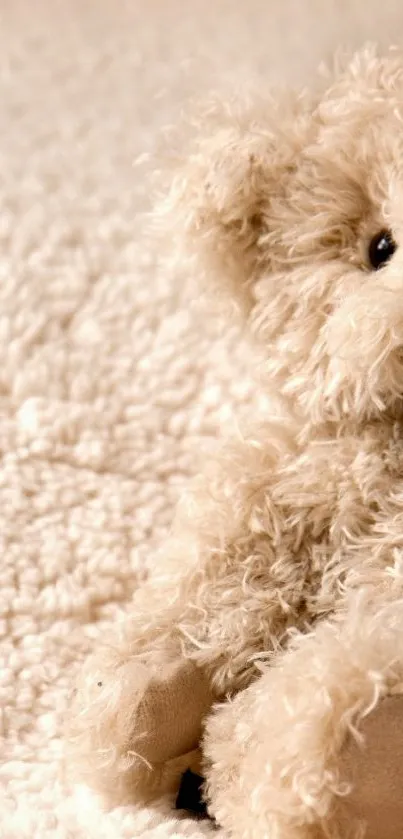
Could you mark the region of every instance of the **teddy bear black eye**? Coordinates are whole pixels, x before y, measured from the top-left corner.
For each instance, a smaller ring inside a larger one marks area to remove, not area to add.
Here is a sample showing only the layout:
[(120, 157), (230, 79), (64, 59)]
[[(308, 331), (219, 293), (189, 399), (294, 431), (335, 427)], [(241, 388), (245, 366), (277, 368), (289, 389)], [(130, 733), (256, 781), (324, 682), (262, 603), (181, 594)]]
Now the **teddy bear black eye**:
[(377, 233), (370, 241), (368, 252), (369, 260), (371, 267), (375, 270), (377, 270), (384, 266), (392, 257), (397, 247), (392, 235), (389, 230), (384, 229)]

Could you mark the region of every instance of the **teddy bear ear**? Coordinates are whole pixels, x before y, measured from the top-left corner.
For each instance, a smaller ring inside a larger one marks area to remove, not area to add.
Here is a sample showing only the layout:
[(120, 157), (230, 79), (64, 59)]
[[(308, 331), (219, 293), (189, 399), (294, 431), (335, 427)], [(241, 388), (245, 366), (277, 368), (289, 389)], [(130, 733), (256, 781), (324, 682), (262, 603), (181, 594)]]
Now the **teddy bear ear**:
[(168, 249), (177, 270), (196, 276), (217, 289), (229, 292), (240, 307), (247, 311), (252, 305), (254, 283), (261, 273), (269, 268), (268, 241), (271, 225), (271, 206), (285, 191), (288, 178), (297, 165), (297, 159), (306, 142), (307, 126), (307, 97), (284, 92), (278, 96), (264, 98), (253, 96), (253, 106), (244, 101), (216, 103), (200, 116), (196, 123), (190, 150), (174, 174), (169, 190), (157, 210), (158, 221), (168, 234)]

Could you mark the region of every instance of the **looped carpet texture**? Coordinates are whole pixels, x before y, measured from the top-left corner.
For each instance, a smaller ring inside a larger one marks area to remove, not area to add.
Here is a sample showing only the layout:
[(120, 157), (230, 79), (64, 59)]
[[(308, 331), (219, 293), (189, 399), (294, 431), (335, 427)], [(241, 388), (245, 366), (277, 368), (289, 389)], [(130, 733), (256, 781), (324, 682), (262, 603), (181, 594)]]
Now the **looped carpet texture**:
[(2, 0), (0, 7), (0, 811), (0, 839), (127, 839), (142, 836), (199, 836), (211, 832), (210, 825), (178, 817), (169, 798), (144, 811), (131, 808), (103, 814), (89, 791), (68, 789), (61, 771), (62, 725), (75, 672), (92, 645), (129, 612), (131, 593), (156, 562), (163, 562), (163, 544), (177, 498), (216, 438), (247, 416), (259, 393), (250, 371), (250, 350), (234, 325), (227, 331), (200, 306), (186, 282), (165, 274), (143, 234), (142, 216), (151, 206), (147, 167), (136, 166), (137, 157), (155, 153), (164, 124), (175, 124), (187, 100), (213, 88), (309, 79), (312, 71), (341, 42), (355, 47), (366, 39), (394, 40), (403, 23), (401, 0), (379, 3), (356, 0), (251, 0), (247, 3), (217, 0), (210, 9), (205, 0), (82, 0)]

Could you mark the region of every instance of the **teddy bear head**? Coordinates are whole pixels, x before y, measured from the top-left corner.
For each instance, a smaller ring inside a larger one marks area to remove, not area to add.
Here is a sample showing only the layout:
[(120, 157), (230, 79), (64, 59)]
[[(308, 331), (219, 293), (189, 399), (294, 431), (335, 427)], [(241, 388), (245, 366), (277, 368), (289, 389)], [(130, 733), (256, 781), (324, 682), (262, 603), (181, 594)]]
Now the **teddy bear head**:
[(252, 96), (249, 101), (214, 104), (200, 118), (193, 147), (174, 179), (161, 213), (173, 223), (171, 243), (177, 243), (176, 257), (185, 270), (212, 279), (236, 300), (265, 353), (267, 371), (277, 392), (293, 403), (301, 417), (316, 423), (349, 419), (360, 422), (400, 411), (403, 392), (403, 250), (399, 247), (403, 242), (403, 57), (395, 50), (382, 57), (368, 46), (337, 69), (320, 77), (316, 90)]

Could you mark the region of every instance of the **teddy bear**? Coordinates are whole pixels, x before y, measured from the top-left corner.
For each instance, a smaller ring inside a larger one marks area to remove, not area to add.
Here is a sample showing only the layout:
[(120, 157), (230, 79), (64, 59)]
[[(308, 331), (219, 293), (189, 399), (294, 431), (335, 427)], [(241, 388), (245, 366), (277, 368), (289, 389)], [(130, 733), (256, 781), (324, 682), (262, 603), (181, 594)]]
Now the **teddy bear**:
[(83, 666), (72, 703), (67, 740), (73, 772), (100, 793), (107, 805), (143, 803), (159, 795), (166, 766), (201, 747), (204, 798), (209, 815), (233, 839), (400, 838), (403, 832), (403, 254), (403, 90), (403, 55), (395, 48), (381, 55), (368, 45), (320, 75), (312, 90), (268, 92), (211, 105), (201, 114), (188, 149), (158, 210), (158, 223), (167, 232), (177, 264), (236, 305), (262, 361), (262, 380), (273, 407), (225, 445), (194, 481), (180, 503), (161, 563), (134, 595), (130, 619)]

